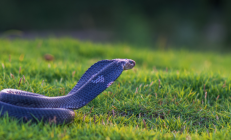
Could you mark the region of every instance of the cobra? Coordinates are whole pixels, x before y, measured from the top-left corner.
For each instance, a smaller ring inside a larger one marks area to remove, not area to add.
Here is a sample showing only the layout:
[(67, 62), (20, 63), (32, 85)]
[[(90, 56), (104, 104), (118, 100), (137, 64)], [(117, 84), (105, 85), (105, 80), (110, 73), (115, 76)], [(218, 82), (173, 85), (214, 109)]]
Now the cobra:
[(128, 59), (115, 59), (111, 60), (103, 60), (96, 63), (89, 68), (83, 75), (75, 86), (67, 95), (63, 96), (53, 97), (49, 97), (35, 93), (14, 89), (3, 89), (0, 93), (0, 107), (1, 111), (0, 117), (7, 113), (9, 117), (13, 117), (24, 122), (30, 121), (35, 122), (43, 121), (41, 122), (48, 122), (52, 120), (57, 124), (70, 123), (74, 119), (75, 115), (74, 110), (81, 108), (87, 104), (96, 97), (113, 83), (121, 74), (125, 70), (132, 69), (135, 65), (135, 61)]

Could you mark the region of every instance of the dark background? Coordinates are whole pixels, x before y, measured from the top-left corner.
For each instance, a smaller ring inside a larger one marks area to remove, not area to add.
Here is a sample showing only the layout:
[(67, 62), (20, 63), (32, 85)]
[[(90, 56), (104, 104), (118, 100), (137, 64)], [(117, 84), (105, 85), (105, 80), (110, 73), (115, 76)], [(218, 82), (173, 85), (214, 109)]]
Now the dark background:
[(62, 0), (41, 0), (37, 1), (21, 0), (0, 0), (0, 32), (1, 37), (20, 37), (24, 38), (45, 37), (50, 35), (57, 36), (71, 36), (76, 38), (101, 42), (119, 42), (131, 44), (135, 46), (159, 48), (163, 49), (174, 48), (203, 49), (201, 50), (231, 50), (231, 0), (180, 0), (176, 1), (170, 0), (90, 0), (81, 1)]

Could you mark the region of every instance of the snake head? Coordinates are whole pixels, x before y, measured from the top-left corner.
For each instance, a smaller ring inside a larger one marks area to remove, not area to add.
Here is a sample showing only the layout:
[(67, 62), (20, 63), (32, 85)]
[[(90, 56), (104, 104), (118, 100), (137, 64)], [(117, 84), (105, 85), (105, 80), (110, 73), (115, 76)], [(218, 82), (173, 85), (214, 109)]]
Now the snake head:
[(134, 60), (129, 59), (125, 59), (124, 70), (128, 70), (133, 68), (135, 65), (136, 64)]
[(120, 65), (121, 63), (123, 67), (123, 70), (127, 70), (132, 69), (135, 65), (136, 64), (134, 60), (128, 59), (114, 59), (118, 61), (119, 61)]

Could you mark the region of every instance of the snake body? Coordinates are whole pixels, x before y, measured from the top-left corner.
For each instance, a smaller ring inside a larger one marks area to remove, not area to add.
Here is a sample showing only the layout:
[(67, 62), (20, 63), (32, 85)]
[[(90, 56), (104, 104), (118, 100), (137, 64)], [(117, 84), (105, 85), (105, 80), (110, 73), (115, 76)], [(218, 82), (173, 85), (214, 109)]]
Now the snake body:
[(96, 97), (103, 91), (113, 83), (121, 74), (125, 70), (132, 69), (135, 65), (135, 61), (128, 59), (114, 59), (112, 60), (102, 60), (96, 63), (89, 68), (80, 79), (79, 81), (75, 86), (67, 95), (63, 96), (53, 97), (49, 97), (35, 93), (14, 89), (5, 89), (0, 92), (0, 116), (4, 116), (7, 112), (9, 117), (13, 117), (24, 122), (31, 120), (33, 122), (40, 122), (38, 121), (49, 122), (53, 121), (57, 124), (69, 123), (74, 119), (75, 115), (74, 110), (78, 109), (84, 106)]

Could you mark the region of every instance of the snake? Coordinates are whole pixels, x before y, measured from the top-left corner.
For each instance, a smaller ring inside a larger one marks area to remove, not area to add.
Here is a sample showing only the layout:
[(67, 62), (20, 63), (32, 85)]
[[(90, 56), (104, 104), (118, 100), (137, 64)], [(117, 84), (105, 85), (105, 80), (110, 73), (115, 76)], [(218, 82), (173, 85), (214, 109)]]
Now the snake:
[(103, 60), (99, 61), (94, 64), (85, 72), (77, 83), (71, 91), (67, 95), (54, 97), (50, 97), (35, 93), (20, 90), (16, 89), (4, 89), (0, 91), (0, 117), (8, 115), (8, 117), (13, 118), (20, 121), (27, 122), (51, 122), (57, 124), (64, 124), (72, 122), (75, 118), (75, 114), (74, 110), (76, 110), (86, 105), (95, 98), (102, 92), (106, 89), (121, 75), (124, 70), (132, 69), (135, 65), (135, 61), (131, 59), (113, 59), (111, 60)]

